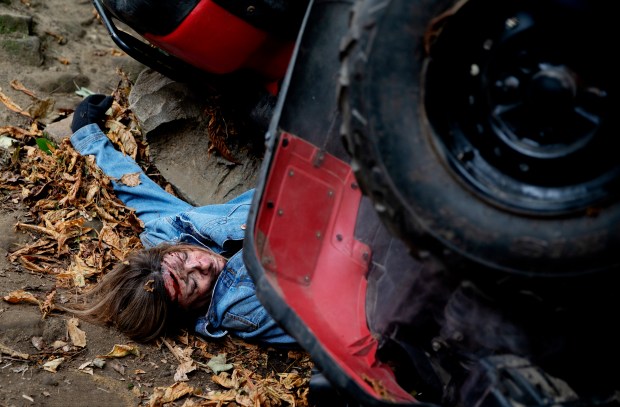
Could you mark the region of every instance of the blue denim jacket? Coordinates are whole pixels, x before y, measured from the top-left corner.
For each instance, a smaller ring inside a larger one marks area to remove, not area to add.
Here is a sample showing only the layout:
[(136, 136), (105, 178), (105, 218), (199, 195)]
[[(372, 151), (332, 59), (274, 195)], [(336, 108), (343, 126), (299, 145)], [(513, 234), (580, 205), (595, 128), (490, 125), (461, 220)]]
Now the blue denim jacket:
[[(144, 247), (152, 247), (161, 243), (191, 243), (201, 245), (230, 258), (215, 284), (212, 300), (206, 315), (196, 321), (195, 329), (199, 334), (218, 339), (229, 333), (245, 339), (251, 339), (273, 344), (290, 344), (296, 341), (284, 332), (268, 314), (256, 296), (254, 284), (243, 262), (242, 247), (247, 219), (254, 190), (248, 191), (225, 203), (196, 207), (166, 192), (146, 175), (132, 158), (118, 151), (95, 123), (79, 129), (71, 138), (72, 145), (81, 155), (93, 155), (102, 171), (111, 178), (113, 187), (118, 198), (136, 211), (136, 215), (144, 222), (145, 227), (140, 237)], [(139, 173), (141, 183), (133, 187), (117, 182), (123, 175)]]

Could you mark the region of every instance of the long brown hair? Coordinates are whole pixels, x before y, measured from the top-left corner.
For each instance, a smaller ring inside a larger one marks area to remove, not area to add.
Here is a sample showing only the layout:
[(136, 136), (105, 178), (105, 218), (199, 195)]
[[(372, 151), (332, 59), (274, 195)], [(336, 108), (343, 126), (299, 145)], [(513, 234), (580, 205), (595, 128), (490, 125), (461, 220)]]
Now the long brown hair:
[(90, 290), (80, 295), (75, 302), (62, 308), (89, 322), (113, 326), (134, 340), (147, 342), (167, 333), (190, 321), (192, 316), (189, 311), (181, 309), (170, 300), (165, 290), (161, 267), (163, 257), (167, 253), (196, 247), (185, 245), (166, 245), (140, 250), (129, 255), (126, 261), (120, 263), (108, 273)]

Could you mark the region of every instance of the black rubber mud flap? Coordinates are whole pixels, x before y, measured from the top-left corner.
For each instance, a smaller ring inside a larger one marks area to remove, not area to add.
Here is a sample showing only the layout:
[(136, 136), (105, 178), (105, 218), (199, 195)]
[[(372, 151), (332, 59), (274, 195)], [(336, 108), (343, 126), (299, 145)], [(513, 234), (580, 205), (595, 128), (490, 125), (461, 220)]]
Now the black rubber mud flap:
[(618, 100), (618, 64), (600, 39), (618, 37), (608, 16), (613, 14), (602, 1), (537, 1), (361, 0), (356, 5), (350, 34), (343, 46), (340, 99), (347, 147), (354, 157), (354, 168), (364, 192), (371, 197), (387, 226), (417, 251), (430, 250), (454, 268), (487, 270), (528, 277), (565, 277), (604, 271), (617, 274), (620, 260), (616, 253), (620, 245), (620, 163), (616, 154), (613, 113)]

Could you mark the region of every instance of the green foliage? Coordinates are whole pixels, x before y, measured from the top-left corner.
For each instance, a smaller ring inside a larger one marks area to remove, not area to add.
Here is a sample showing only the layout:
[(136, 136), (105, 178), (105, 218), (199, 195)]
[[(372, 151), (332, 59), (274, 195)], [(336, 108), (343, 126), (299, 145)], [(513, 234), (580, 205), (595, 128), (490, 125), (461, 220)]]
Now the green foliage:
[(82, 87), (81, 87), (76, 91), (75, 92), (76, 94), (84, 98), (85, 98), (90, 95), (94, 94), (95, 93), (86, 88)]
[(52, 150), (56, 148), (53, 142), (49, 140), (46, 138), (41, 137), (36, 139), (36, 143), (39, 148), (40, 149), (44, 152), (51, 155), (52, 151)]

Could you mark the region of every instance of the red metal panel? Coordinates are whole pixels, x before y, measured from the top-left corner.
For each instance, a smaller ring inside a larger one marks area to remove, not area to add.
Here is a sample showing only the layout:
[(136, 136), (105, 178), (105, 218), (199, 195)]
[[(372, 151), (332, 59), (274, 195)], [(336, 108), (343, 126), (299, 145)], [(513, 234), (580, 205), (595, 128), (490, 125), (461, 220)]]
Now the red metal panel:
[(255, 236), (258, 255), (267, 277), (289, 306), (313, 332), (319, 342), (333, 357), (344, 371), (371, 394), (390, 401), (414, 401), (413, 397), (399, 386), (391, 369), (376, 359), (377, 341), (368, 329), (365, 308), (368, 266), (372, 252), (367, 245), (355, 239), (354, 232), (361, 194), (349, 165), (300, 138), (283, 132), (276, 151), (257, 217), (258, 221)]
[(195, 7), (178, 28), (168, 35), (160, 36), (145, 33), (144, 37), (158, 47), (195, 66), (208, 72), (219, 74), (230, 73), (244, 68), (251, 69), (261, 74), (268, 79), (273, 80), (281, 79), (286, 71), (294, 45), (292, 41), (283, 41), (256, 28), (209, 0), (203, 0)]

